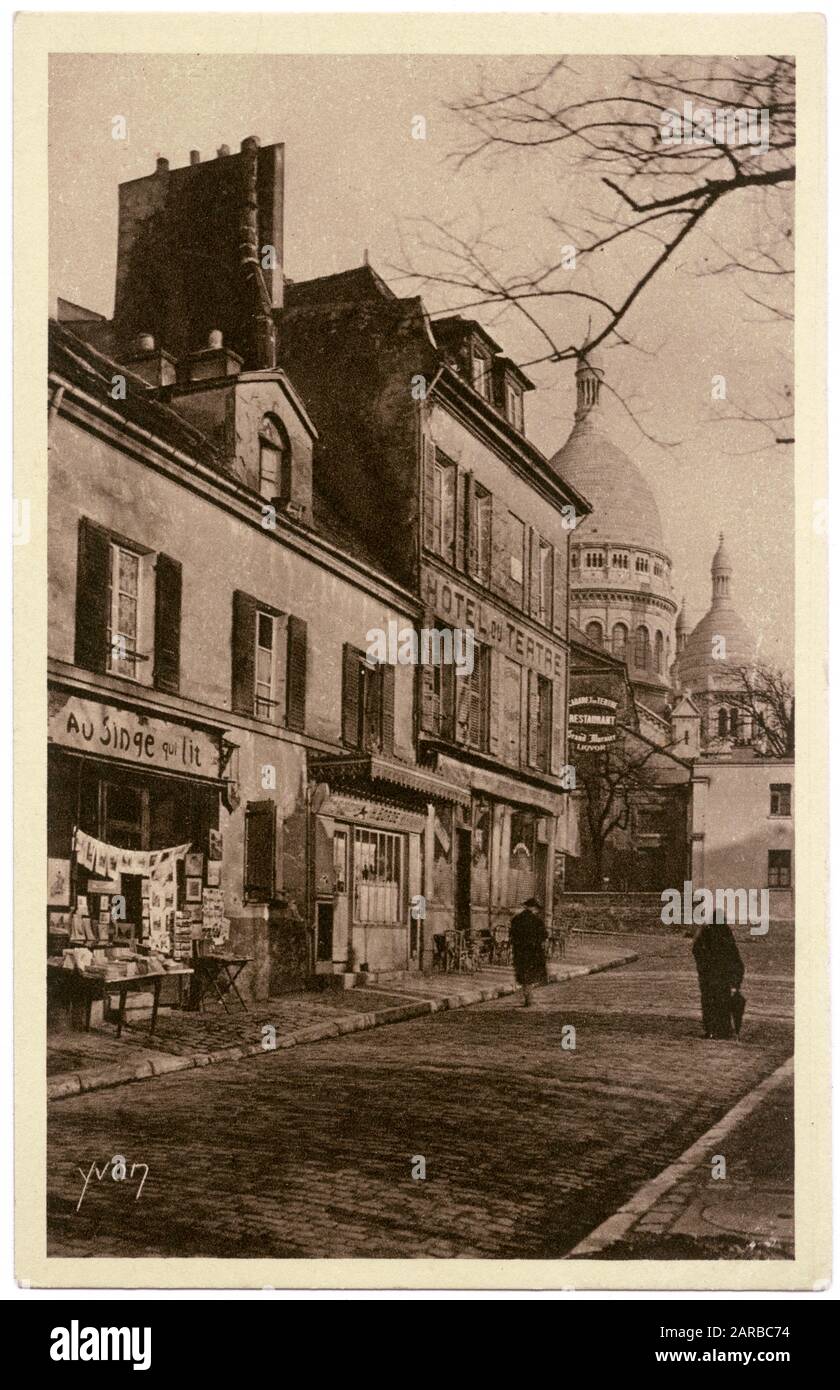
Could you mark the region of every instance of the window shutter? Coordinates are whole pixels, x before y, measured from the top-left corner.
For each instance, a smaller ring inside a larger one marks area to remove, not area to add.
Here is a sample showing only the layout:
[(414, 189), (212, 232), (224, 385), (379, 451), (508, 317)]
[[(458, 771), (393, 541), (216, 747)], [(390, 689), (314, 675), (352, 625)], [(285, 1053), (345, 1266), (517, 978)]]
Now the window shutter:
[(554, 547), (553, 554), (553, 629), (565, 634), (567, 597), (566, 586), (566, 564), (569, 552), (568, 543), (565, 548)]
[(539, 614), (539, 533), (533, 528), (529, 528), (529, 542), (528, 546), (529, 566), (529, 573), (526, 577), (529, 597), (527, 608), (532, 617), (538, 618)]
[(552, 681), (550, 750), (551, 772), (558, 777), (565, 760), (565, 740), (566, 732), (562, 718), (564, 706), (565, 680), (558, 677)]
[(288, 619), (287, 645), (286, 700), (286, 720), (289, 728), (301, 731), (305, 730), (306, 714), (307, 655), (307, 623), (303, 620), (291, 615)]
[(240, 591), (235, 591), (233, 597), (232, 666), (232, 708), (237, 712), (254, 716), (255, 676), (256, 614), (258, 605), (255, 599)]
[[(436, 734), (440, 733), (440, 714), (435, 693), (435, 667), (430, 661), (419, 665), (420, 728), (422, 732)], [(427, 630), (431, 630), (435, 624), (434, 611), (426, 608), (423, 614), (423, 627)]]
[(382, 750), (386, 753), (393, 753), (394, 747), (395, 717), (395, 666), (388, 664), (381, 667), (382, 689)]
[(276, 808), (273, 800), (247, 802), (245, 821), (245, 897), (253, 901), (269, 901), (274, 895), (274, 871)]
[(489, 667), (488, 671), (489, 689), (488, 749), (491, 754), (499, 756), (501, 745), (501, 685), (502, 681), (501, 660), (501, 655), (495, 648), (491, 647), (489, 653)]
[(107, 638), (109, 591), (110, 539), (107, 532), (86, 518), (79, 521), (77, 565), (75, 629), (75, 665), (97, 672), (105, 672), (107, 665)]
[(179, 692), (180, 680), (180, 654), (182, 587), (182, 568), (181, 563), (162, 553), (157, 556), (155, 575), (154, 675), (153, 679), (156, 688), (175, 693)]
[(359, 718), (360, 654), (352, 645), (345, 643), (343, 650), (342, 713), (342, 738), (344, 743), (354, 747), (358, 746), (359, 738)]
[(463, 567), (466, 572), (474, 575), (478, 572), (477, 535), (473, 524), (474, 518), (473, 513), (475, 492), (474, 477), (471, 472), (467, 471), (463, 475), (463, 505), (462, 509), (464, 558)]
[(539, 696), (539, 675), (534, 669), (528, 669), (527, 674), (527, 763), (533, 767), (538, 767), (540, 762)]
[(423, 505), (424, 525), (423, 538), (425, 549), (434, 550), (434, 472), (435, 450), (434, 444), (428, 436), (424, 435), (422, 439), (423, 479)]
[(472, 495), (471, 474), (461, 468), (457, 468), (455, 478), (456, 495), (455, 542), (455, 565), (459, 570), (467, 571), (469, 567), (469, 536), (470, 522), (469, 509)]

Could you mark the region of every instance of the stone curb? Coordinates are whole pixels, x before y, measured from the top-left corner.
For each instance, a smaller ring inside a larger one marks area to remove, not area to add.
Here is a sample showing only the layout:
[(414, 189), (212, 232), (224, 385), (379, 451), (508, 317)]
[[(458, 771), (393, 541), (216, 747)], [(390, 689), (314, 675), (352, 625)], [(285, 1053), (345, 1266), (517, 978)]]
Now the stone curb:
[(624, 1237), (656, 1203), (713, 1152), (717, 1150), (721, 1142), (751, 1114), (755, 1111), (765, 1098), (793, 1075), (794, 1059), (791, 1057), (743, 1097), (710, 1129), (673, 1162), (641, 1187), (629, 1200), (574, 1247), (564, 1258), (583, 1258), (600, 1253)]
[[(47, 1079), (47, 1097), (50, 1102), (101, 1089), (111, 1088), (150, 1077), (247, 1058), (347, 1034), (411, 1020), (449, 1009), (459, 1009), (517, 993), (517, 986), (507, 983), (409, 1003), (388, 1007), (372, 1012), (349, 1014), (335, 1021), (320, 1023), (277, 1037), (275, 1049), (265, 1049), (261, 1043), (234, 1046), (190, 1055), (158, 1053), (141, 1061), (52, 1076)], [(636, 960), (637, 954), (630, 953), (595, 965), (562, 967), (548, 981), (552, 984), (618, 967)]]

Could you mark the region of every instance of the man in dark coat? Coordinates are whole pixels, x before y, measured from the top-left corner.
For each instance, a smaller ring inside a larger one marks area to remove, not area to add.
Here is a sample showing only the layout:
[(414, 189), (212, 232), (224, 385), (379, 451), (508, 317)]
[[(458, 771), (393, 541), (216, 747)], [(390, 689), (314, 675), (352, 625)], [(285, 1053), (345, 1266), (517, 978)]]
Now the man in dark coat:
[(539, 901), (530, 897), (524, 904), (523, 909), (512, 919), (510, 927), (510, 940), (516, 981), (523, 989), (523, 1006), (531, 1006), (533, 987), (547, 983), (547, 974), (545, 954), (546, 929), (541, 915)]
[(717, 1039), (732, 1037), (732, 992), (740, 986), (744, 973), (744, 966), (731, 929), (721, 916), (716, 921), (702, 926), (695, 937), (692, 949), (698, 972), (704, 1033), (706, 1037)]

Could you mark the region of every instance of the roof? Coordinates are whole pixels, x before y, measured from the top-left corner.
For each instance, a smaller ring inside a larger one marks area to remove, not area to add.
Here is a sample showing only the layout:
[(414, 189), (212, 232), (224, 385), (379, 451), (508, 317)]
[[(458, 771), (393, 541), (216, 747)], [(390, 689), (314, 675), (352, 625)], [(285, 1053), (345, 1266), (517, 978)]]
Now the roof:
[(550, 459), (551, 466), (567, 483), (587, 497), (593, 508), (591, 515), (579, 524), (575, 534), (591, 541), (643, 548), (666, 554), (661, 518), (653, 491), (639, 469), (593, 420), (594, 411), (576, 423), (567, 441)]

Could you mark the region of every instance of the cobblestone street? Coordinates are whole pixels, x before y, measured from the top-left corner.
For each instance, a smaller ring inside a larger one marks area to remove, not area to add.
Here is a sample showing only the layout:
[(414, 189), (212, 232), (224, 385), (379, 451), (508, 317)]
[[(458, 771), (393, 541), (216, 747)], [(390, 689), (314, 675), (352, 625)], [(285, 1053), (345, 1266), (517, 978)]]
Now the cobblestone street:
[[(792, 1052), (792, 933), (784, 928), (761, 940), (738, 932), (746, 967), (747, 1012), (742, 1042), (708, 1042), (700, 1036), (696, 980), (687, 939), (638, 936), (621, 940), (641, 958), (619, 969), (551, 985), (529, 1011), (510, 997), (294, 1049), (73, 1098), (51, 1105), (48, 1159), (49, 1255), (276, 1257), (556, 1257), (562, 1255), (693, 1142)], [(86, 1173), (118, 1153), (150, 1170), (138, 1200), (138, 1177), (121, 1182), (93, 1174), (77, 1211)], [(576, 1028), (576, 1050), (560, 1048), (564, 1025)], [(425, 1158), (425, 1180), (412, 1179), (412, 1157)]]

